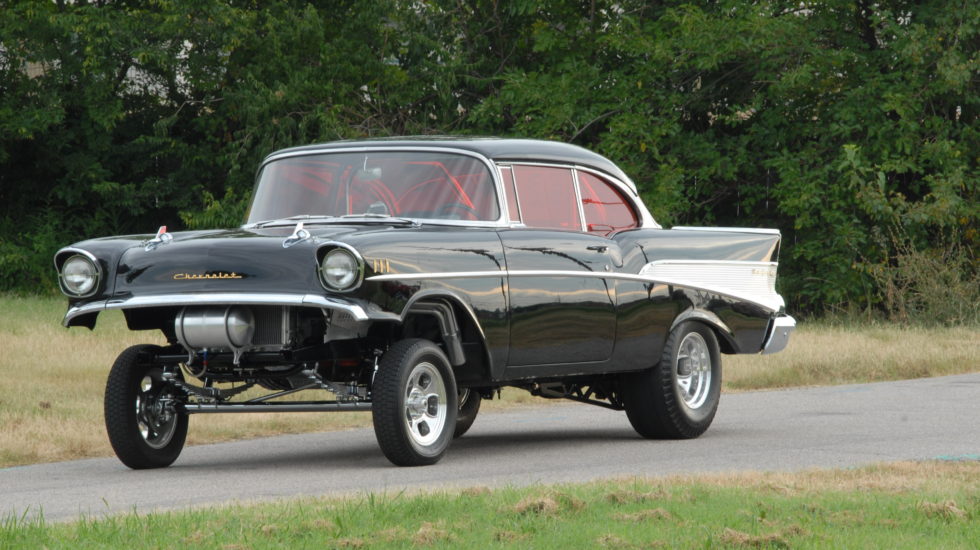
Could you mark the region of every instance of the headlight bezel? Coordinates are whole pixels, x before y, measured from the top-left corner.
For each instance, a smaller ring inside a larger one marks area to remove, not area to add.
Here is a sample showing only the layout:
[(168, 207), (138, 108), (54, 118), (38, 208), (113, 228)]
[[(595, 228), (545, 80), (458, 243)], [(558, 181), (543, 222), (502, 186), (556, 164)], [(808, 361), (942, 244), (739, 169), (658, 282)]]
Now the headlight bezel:
[[(321, 284), (327, 291), (345, 293), (351, 292), (359, 288), (364, 279), (365, 263), (363, 258), (357, 250), (350, 246), (342, 243), (331, 243), (318, 251), (317, 272)], [(346, 258), (350, 260), (351, 268), (349, 272), (350, 281), (343, 285), (333, 285), (326, 272), (328, 260), (332, 257), (339, 258)]]
[[(59, 286), (63, 294), (71, 298), (86, 298), (94, 295), (99, 292), (103, 278), (102, 266), (96, 257), (88, 251), (77, 249), (69, 248), (59, 251), (56, 257), (56, 265), (59, 277)], [(66, 269), (69, 264), (76, 261), (80, 261), (87, 265), (91, 272), (90, 279), (90, 286), (68, 284), (66, 277)]]

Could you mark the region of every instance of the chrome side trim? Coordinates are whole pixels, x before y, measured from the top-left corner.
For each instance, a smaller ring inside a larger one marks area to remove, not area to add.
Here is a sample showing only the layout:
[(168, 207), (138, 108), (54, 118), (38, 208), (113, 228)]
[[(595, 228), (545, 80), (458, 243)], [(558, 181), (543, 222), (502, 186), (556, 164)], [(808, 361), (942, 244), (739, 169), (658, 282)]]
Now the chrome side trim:
[(104, 310), (144, 308), (149, 307), (199, 305), (250, 305), (311, 306), (342, 311), (350, 314), (355, 321), (382, 320), (399, 320), (399, 315), (378, 310), (369, 312), (359, 305), (316, 294), (252, 294), (230, 293), (202, 293), (198, 294), (172, 294), (136, 297), (125, 299), (112, 299), (88, 303), (70, 308), (64, 318), (62, 324), (67, 327), (71, 320), (79, 316)]
[(795, 330), (796, 322), (794, 318), (787, 315), (774, 318), (771, 331), (763, 347), (762, 354), (770, 354), (779, 352), (786, 348), (791, 334)]
[(710, 227), (688, 226), (675, 226), (670, 228), (671, 230), (688, 231), (726, 232), (731, 232), (750, 233), (761, 234), (780, 235), (780, 229), (764, 228), (725, 227)]
[[(638, 274), (586, 271), (546, 270), (505, 270), (431, 273), (412, 273), (375, 275), (364, 280), (373, 282), (442, 279), (496, 278), (513, 277), (569, 277), (625, 280), (646, 283), (663, 284), (701, 290), (730, 297), (752, 303), (772, 313), (780, 310), (784, 305), (783, 299), (773, 290), (771, 295), (766, 292), (759, 292), (757, 288), (743, 289), (734, 289), (714, 281), (696, 280), (690, 277), (690, 273), (683, 274), (654, 272), (646, 267)], [(726, 262), (737, 266), (752, 267), (759, 263), (767, 268), (776, 266), (774, 262)], [(659, 261), (663, 266), (666, 262), (676, 262), (680, 264), (689, 261), (683, 260)], [(705, 261), (705, 265), (725, 263)]]

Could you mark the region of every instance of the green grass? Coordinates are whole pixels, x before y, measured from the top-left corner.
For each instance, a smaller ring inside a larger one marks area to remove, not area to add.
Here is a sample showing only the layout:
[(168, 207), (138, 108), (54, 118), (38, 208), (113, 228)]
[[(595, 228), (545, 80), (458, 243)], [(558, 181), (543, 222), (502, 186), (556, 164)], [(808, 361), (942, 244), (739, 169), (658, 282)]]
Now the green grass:
[[(103, 312), (94, 332), (83, 328), (64, 329), (59, 325), (67, 304), (64, 299), (51, 297), (29, 298), (0, 295), (0, 431), (0, 467), (112, 455), (103, 427), (102, 404), (105, 379), (115, 357), (128, 346), (141, 343), (163, 343), (158, 331), (140, 332), (129, 331), (120, 312)], [(867, 324), (837, 325), (801, 324), (785, 351), (770, 356), (746, 355), (723, 357), (725, 391), (892, 380), (980, 371), (980, 327), (922, 328)], [(264, 413), (243, 415), (198, 415), (191, 419), (188, 444), (199, 444), (270, 435), (344, 429), (370, 426), (370, 413)], [(483, 411), (529, 404), (548, 404), (556, 401), (535, 398), (523, 391), (505, 389), (502, 399), (483, 403)]]
[(8, 520), (0, 528), (0, 548), (77, 548), (81, 547), (258, 549), (263, 548), (622, 548), (923, 548), (974, 549), (980, 537), (980, 461), (953, 463), (904, 463), (841, 471), (817, 471), (794, 474), (740, 474), (668, 479), (627, 479), (584, 484), (490, 490), (482, 488), (412, 495), (402, 494), (367, 495), (340, 499), (311, 499), (82, 520), (68, 524), (48, 524), (41, 520)]

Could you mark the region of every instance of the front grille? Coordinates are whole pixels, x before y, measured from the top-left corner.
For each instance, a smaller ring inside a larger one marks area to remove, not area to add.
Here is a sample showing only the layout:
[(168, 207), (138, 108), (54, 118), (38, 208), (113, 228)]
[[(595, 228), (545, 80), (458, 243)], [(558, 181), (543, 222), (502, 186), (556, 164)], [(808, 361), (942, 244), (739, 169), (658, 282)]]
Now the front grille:
[(289, 308), (285, 306), (257, 306), (252, 308), (255, 321), (255, 330), (252, 340), (253, 346), (260, 347), (270, 346), (281, 347), (288, 343), (289, 335)]

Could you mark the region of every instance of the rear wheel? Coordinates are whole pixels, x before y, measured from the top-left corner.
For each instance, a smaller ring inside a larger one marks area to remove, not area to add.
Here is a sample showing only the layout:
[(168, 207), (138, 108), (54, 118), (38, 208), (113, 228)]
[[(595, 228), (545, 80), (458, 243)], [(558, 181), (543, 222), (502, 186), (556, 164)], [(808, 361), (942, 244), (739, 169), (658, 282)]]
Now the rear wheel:
[(629, 420), (639, 434), (648, 438), (688, 439), (698, 437), (710, 426), (719, 405), (721, 382), (721, 362), (717, 338), (711, 329), (704, 324), (688, 321), (676, 326), (669, 336), (658, 364), (652, 369), (622, 376), (621, 394)]
[(188, 416), (176, 411), (176, 399), (170, 384), (164, 380), (162, 367), (151, 363), (150, 357), (161, 349), (157, 346), (147, 345), (137, 345), (124, 350), (117, 358), (110, 371), (106, 386), (104, 405), (105, 424), (111, 445), (120, 461), (130, 468), (143, 469), (166, 467), (173, 463), (181, 452), (185, 442), (188, 426)]
[(482, 397), (477, 391), (466, 388), (459, 390), (458, 395), (459, 402), (458, 409), (458, 413), (453, 438), (459, 438), (469, 430), (476, 418), (480, 408)]
[(420, 339), (409, 339), (395, 342), (382, 358), (374, 381), (372, 411), (374, 430), (381, 450), (392, 463), (401, 466), (412, 466), (434, 464), (443, 456), (452, 439), (458, 412), (458, 397), (454, 376), (449, 362), (444, 352), (431, 341)]

